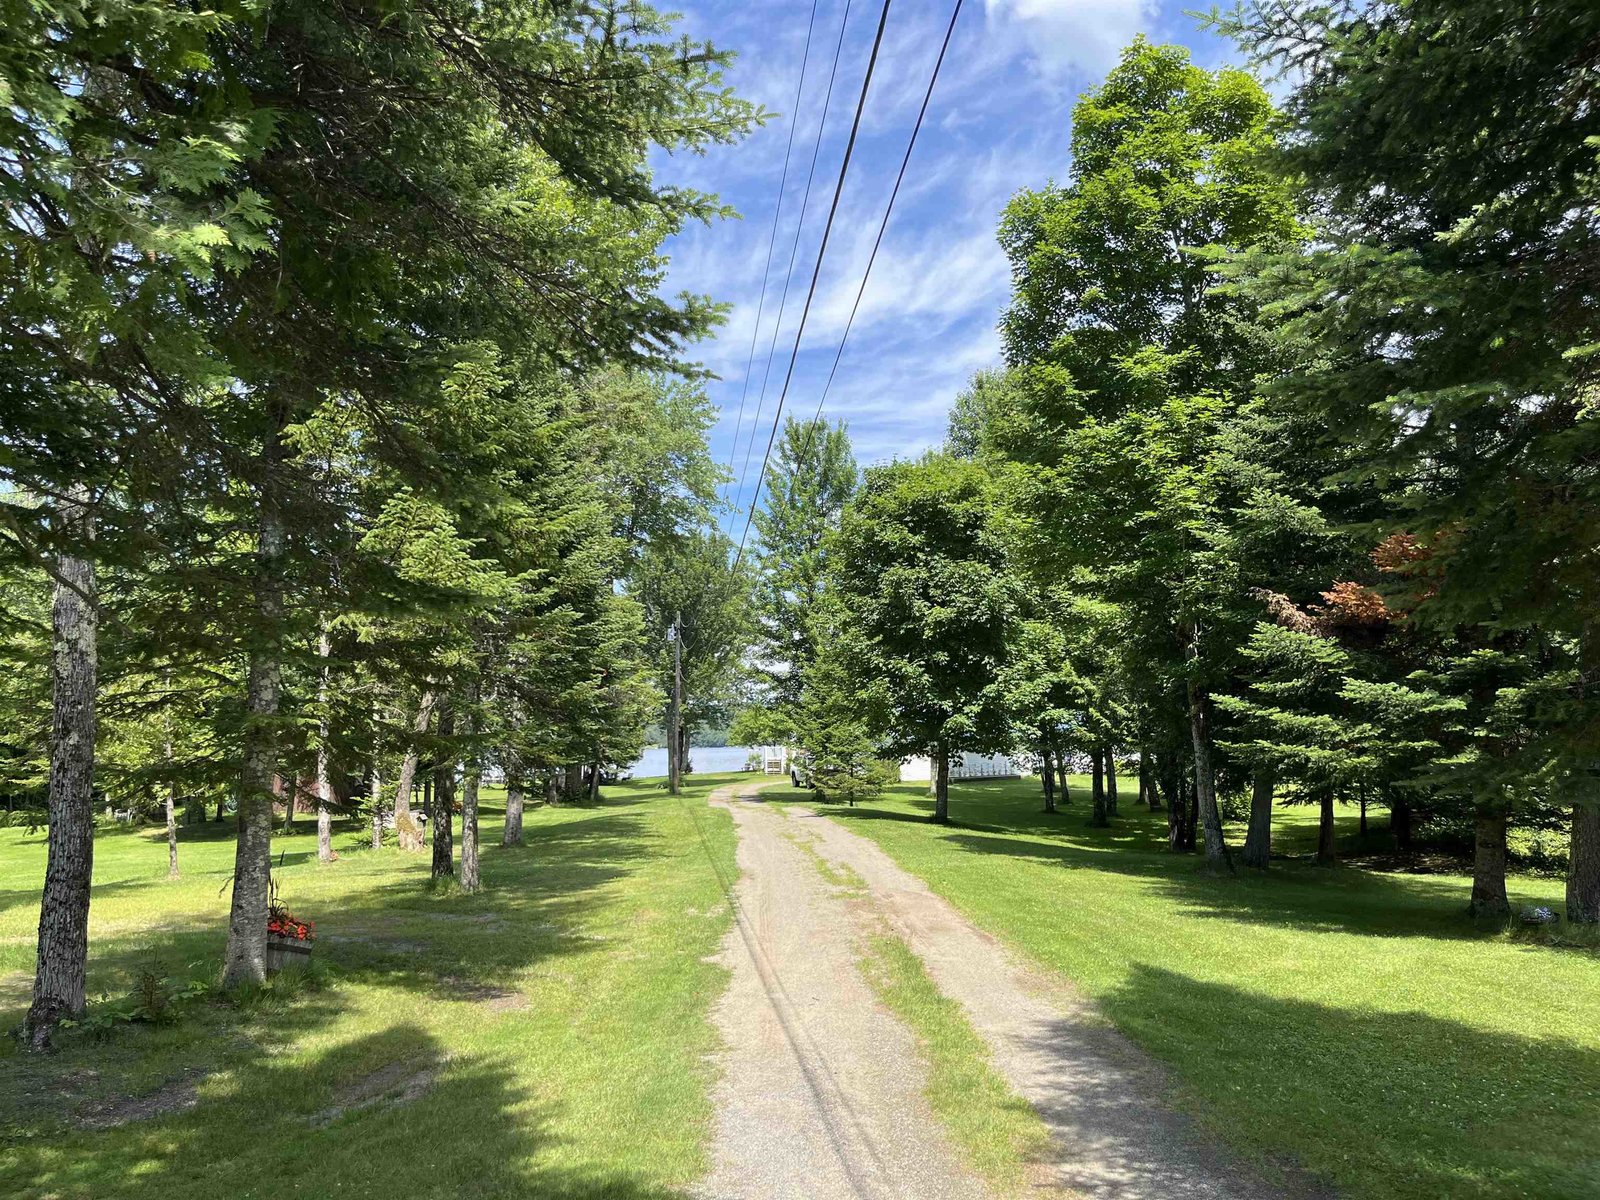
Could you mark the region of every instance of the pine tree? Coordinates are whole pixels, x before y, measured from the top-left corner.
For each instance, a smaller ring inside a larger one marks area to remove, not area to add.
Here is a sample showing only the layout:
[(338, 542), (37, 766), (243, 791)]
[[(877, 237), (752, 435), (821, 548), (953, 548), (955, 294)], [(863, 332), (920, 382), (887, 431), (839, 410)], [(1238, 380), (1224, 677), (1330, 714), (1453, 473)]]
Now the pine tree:
[(1565, 639), (1581, 673), (1560, 732), (1545, 740), (1550, 766), (1571, 798), (1572, 863), (1567, 912), (1574, 921), (1600, 921), (1600, 584), (1596, 561), (1600, 427), (1592, 418), (1600, 327), (1588, 281), (1600, 243), (1595, 139), (1600, 136), (1600, 84), (1592, 67), (1600, 36), (1600, 9), (1585, 0), (1506, 5), (1495, 0), (1422, 0), (1402, 5), (1323, 5), (1304, 0), (1258, 0), (1219, 21), (1268, 69), (1288, 72), (1287, 126), (1278, 170), (1301, 184), (1319, 220), (1318, 238), (1306, 248), (1260, 247), (1235, 266), (1236, 285), (1259, 301), (1270, 326), (1310, 354), (1274, 388), (1391, 495), (1395, 513), (1384, 533), (1405, 532), (1432, 555), (1432, 585), (1413, 619), (1446, 630), (1465, 625)]
[(844, 425), (830, 426), (820, 419), (801, 421), (791, 417), (785, 424), (773, 465), (769, 468), (765, 504), (753, 514), (755, 591), (754, 599), (758, 636), (754, 650), (770, 689), (769, 705), (780, 726), (794, 723), (806, 689), (806, 671), (819, 653), (813, 633), (814, 615), (826, 597), (828, 538), (857, 483), (857, 471)]

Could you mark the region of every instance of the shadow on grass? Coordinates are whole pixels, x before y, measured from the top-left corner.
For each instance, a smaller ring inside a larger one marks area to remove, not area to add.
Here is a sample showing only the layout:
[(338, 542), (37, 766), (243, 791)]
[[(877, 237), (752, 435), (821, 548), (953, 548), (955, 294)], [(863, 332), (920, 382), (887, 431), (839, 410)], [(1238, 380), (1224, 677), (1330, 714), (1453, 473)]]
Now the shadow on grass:
[[(44, 1059), (0, 1052), (0, 1146), (0, 1195), (125, 1196), (309, 1195), (526, 1196), (648, 1200), (673, 1194), (627, 1175), (539, 1165), (550, 1134), (537, 1097), (513, 1094), (508, 1073), (492, 1062), (444, 1058), (425, 1032), (404, 1025), (335, 1049), (308, 1063), (304, 1048), (351, 1011), (342, 984), (366, 984), (457, 1004), (461, 1022), (478, 1024), (514, 1007), (518, 973), (557, 955), (605, 953), (606, 926), (591, 926), (601, 892), (657, 858), (666, 835), (649, 828), (638, 798), (612, 800), (526, 827), (522, 847), (484, 846), (484, 892), (473, 895), (427, 887), (426, 855), (373, 857), (345, 890), (310, 889), (302, 914), (318, 922), (317, 959), (332, 986), (286, 997), (269, 992), (243, 1007), (195, 1001), (172, 1026), (118, 1026), (102, 1041), (80, 1032), (64, 1036), (60, 1053)], [(213, 975), (225, 940), (226, 902), (219, 901), (215, 915), (191, 928), (153, 927), (137, 934), (95, 940), (91, 976), (126, 983), (153, 960), (171, 974)], [(122, 1100), (198, 1083), (198, 1105), (113, 1129), (85, 1130), (83, 1118)], [(432, 1079), (425, 1094), (402, 1103), (340, 1104), (340, 1092), (379, 1070), (415, 1061)], [(338, 876), (317, 872), (299, 877), (336, 883)]]
[[(283, 876), (285, 900), (319, 928), (315, 959), (339, 977), (453, 1000), (503, 986), (515, 974), (542, 960), (596, 949), (596, 937), (580, 928), (597, 891), (627, 876), (652, 856), (652, 842), (636, 800), (614, 800), (571, 814), (563, 822), (530, 824), (521, 847), (484, 846), (482, 864), (484, 891), (474, 895), (429, 888), (426, 873), (427, 852), (406, 856), (392, 849), (381, 852), (395, 861), (395, 877), (375, 882), (370, 875), (352, 878), (350, 892), (298, 902), (292, 876)], [(91, 1002), (127, 993), (143, 970), (179, 978), (214, 979), (226, 940), (227, 902), (224, 894), (201, 917), (162, 913), (144, 929), (93, 938), (90, 960)], [(95, 899), (170, 886), (162, 879), (137, 879), (96, 884)], [(13, 889), (3, 894), (14, 903), (38, 904), (36, 889)], [(0, 1016), (6, 1028), (21, 1019), (21, 1010)]]
[[(1020, 859), (1071, 869), (1088, 869), (1147, 880), (1187, 915), (1304, 930), (1347, 932), (1386, 937), (1422, 936), (1456, 941), (1501, 936), (1503, 925), (1477, 925), (1466, 916), (1467, 893), (1433, 877), (1368, 871), (1349, 866), (1327, 871), (1300, 857), (1276, 859), (1266, 874), (1241, 869), (1237, 875), (1217, 877), (1205, 873), (1196, 855), (1172, 855), (1166, 847), (1164, 814), (1126, 808), (1108, 829), (1090, 827), (1082, 805), (1054, 815), (1031, 810), (1027, 793), (1014, 784), (967, 785), (951, 798), (951, 812), (961, 817), (933, 833), (951, 845), (969, 853)], [(914, 806), (915, 812), (866, 806), (853, 809), (828, 808), (828, 812), (845, 820), (925, 823), (933, 802), (897, 794), (896, 801)], [(1529, 949), (1591, 954), (1584, 946), (1526, 944)], [(1517, 879), (1509, 881), (1514, 907), (1517, 903)]]
[[(483, 891), (473, 895), (431, 888), (423, 872), (428, 854), (406, 855), (408, 871), (377, 883), (368, 876), (349, 894), (297, 902), (292, 876), (284, 879), (282, 895), (298, 915), (314, 921), (318, 934), (314, 957), (341, 977), (455, 1000), (475, 989), (498, 986), (537, 961), (594, 948), (594, 938), (578, 929), (596, 891), (624, 877), (653, 855), (643, 817), (624, 803), (586, 809), (559, 823), (528, 825), (522, 847), (484, 846), (482, 859)], [(131, 981), (140, 967), (153, 960), (174, 975), (204, 974), (219, 962), (226, 936), (227, 907), (223, 899), (204, 923), (191, 928), (157, 926), (138, 934), (96, 940), (90, 965), (96, 978)], [(155, 881), (125, 885), (162, 887)], [(96, 894), (117, 885), (97, 885)], [(399, 859), (400, 851), (378, 852)]]
[(558, 1163), (561, 1147), (549, 1130), (553, 1106), (519, 1090), (509, 1070), (490, 1059), (448, 1055), (433, 1037), (417, 1026), (403, 1025), (332, 1047), (309, 1061), (302, 1054), (279, 1060), (262, 1054), (231, 1063), (226, 1074), (197, 1078), (193, 1107), (106, 1130), (57, 1129), (48, 1137), (18, 1142), (0, 1164), (7, 1195), (182, 1200), (231, 1196), (466, 1197), (536, 1197), (551, 1200), (666, 1200), (679, 1194), (623, 1174)]
[(1535, 1196), (1558, 1200), (1594, 1197), (1600, 1162), (1600, 1052), (1559, 1038), (1535, 1039), (1487, 1031), (1413, 1012), (1381, 1013), (1272, 997), (1137, 964), (1125, 983), (1096, 1001), (1107, 1016), (1158, 1057), (1180, 1064), (1197, 1114), (1210, 1126), (1260, 1155), (1288, 1149), (1307, 1166), (1365, 1194), (1471, 1198)]

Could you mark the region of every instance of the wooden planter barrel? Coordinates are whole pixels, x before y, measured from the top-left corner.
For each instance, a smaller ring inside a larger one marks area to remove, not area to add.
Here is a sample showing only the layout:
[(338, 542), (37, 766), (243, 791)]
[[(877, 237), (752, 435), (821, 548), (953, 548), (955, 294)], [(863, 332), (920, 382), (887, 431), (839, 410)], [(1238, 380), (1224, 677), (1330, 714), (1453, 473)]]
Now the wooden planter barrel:
[(275, 974), (285, 969), (294, 969), (303, 968), (309, 965), (312, 952), (312, 944), (309, 940), (291, 939), (269, 934), (267, 945), (266, 970), (270, 974)]

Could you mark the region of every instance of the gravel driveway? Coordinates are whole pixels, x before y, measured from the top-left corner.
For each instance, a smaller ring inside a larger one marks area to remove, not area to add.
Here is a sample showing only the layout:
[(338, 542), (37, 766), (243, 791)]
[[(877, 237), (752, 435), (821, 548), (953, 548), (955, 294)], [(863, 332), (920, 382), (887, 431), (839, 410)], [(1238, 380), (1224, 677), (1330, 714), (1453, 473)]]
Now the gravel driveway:
[[(1255, 1200), (1328, 1195), (1309, 1182), (1270, 1183), (1231, 1155), (1168, 1103), (1164, 1073), (1065, 986), (1028, 968), (865, 838), (806, 809), (763, 805), (746, 786), (719, 790), (710, 801), (731, 811), (739, 834), (736, 921), (720, 955), (733, 978), (713, 1017), (725, 1046), (719, 1057), (714, 1171), (700, 1192), (710, 1200), (835, 1200), (934, 1200), (985, 1196), (983, 1185), (961, 1165), (922, 1096), (926, 1076), (911, 1033), (878, 1002), (859, 972), (856, 947), (869, 922), (888, 922), (923, 962), (939, 990), (958, 1003), (991, 1051), (993, 1066), (1035, 1109), (1052, 1134), (1052, 1153), (1028, 1167), (1029, 1194), (1119, 1200)], [(823, 879), (816, 859), (851, 870), (865, 882), (866, 896), (846, 896)], [(1196, 1036), (1225, 1013), (1196, 1013)]]

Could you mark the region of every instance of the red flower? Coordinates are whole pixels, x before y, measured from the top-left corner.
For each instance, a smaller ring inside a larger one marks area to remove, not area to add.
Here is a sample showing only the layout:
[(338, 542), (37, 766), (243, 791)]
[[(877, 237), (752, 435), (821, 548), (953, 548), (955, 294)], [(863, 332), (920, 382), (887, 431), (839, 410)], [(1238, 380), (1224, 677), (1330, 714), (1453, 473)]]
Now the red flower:
[(311, 922), (299, 920), (282, 907), (274, 905), (269, 910), (267, 929), (269, 935), (300, 941), (314, 941), (314, 926)]

